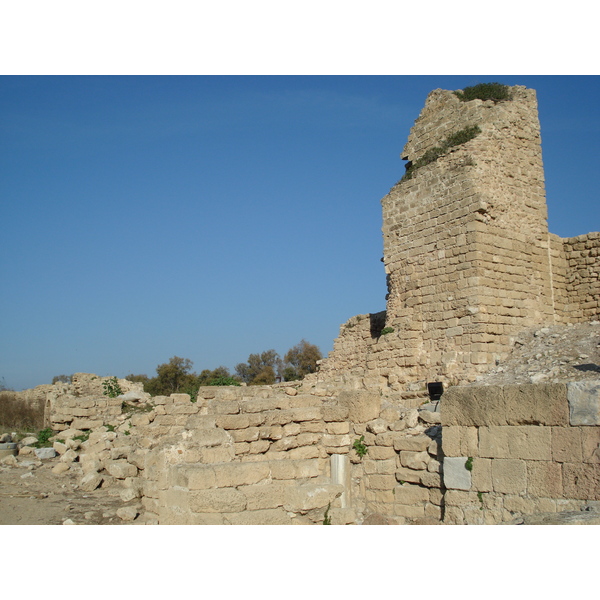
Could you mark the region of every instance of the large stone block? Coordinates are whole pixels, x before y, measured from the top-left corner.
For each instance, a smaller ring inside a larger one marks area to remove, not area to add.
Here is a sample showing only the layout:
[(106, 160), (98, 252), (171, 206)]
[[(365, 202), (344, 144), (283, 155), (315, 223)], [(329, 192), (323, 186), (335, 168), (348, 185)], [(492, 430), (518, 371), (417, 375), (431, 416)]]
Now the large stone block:
[(190, 490), (202, 490), (217, 487), (217, 482), (215, 469), (212, 465), (182, 464), (180, 465), (174, 465), (170, 470), (170, 480), (172, 485), (179, 487), (186, 488)]
[(531, 426), (517, 426), (507, 427), (508, 433), (509, 458), (513, 458), (529, 460), (541, 460), (548, 461), (552, 459), (551, 442), (551, 433), (553, 428), (533, 425)]
[(478, 426), (501, 425), (506, 424), (506, 410), (502, 388), (497, 386), (477, 386), (467, 387), (457, 386), (450, 388), (446, 391), (440, 404), (442, 424), (444, 426)]
[(582, 427), (551, 427), (552, 436), (552, 440), (551, 444), (552, 456), (553, 461), (562, 463), (566, 462), (575, 463), (582, 462), (583, 458), (582, 447), (582, 437), (581, 433)]
[(527, 489), (527, 473), (525, 461), (514, 459), (494, 459), (491, 466), (492, 470), (492, 480), (494, 492), (513, 494), (519, 494)]
[(241, 485), (249, 485), (257, 483), (269, 477), (270, 471), (269, 465), (264, 462), (248, 462), (244, 463), (224, 463), (214, 467), (216, 487), (235, 487)]
[(539, 425), (552, 426), (567, 425), (569, 417), (567, 398), (567, 389), (565, 384), (524, 384), (520, 385), (508, 385), (503, 387), (506, 415), (506, 425)]
[(407, 467), (411, 469), (418, 470), (422, 470), (427, 469), (427, 466), (431, 458), (428, 452), (424, 450), (420, 452), (402, 451), (400, 453), (400, 461), (402, 466)]
[(137, 476), (138, 470), (135, 466), (129, 463), (125, 460), (116, 460), (112, 461), (108, 461), (105, 465), (105, 469), (109, 474), (117, 479), (124, 479), (128, 477), (133, 477)]
[(285, 492), (286, 484), (279, 482), (272, 483), (264, 483), (248, 486), (241, 486), (237, 489), (245, 496), (247, 502), (246, 509), (250, 511), (255, 510), (271, 509), (283, 506), (285, 497)]
[(493, 491), (491, 468), (491, 464), (492, 460), (487, 458), (474, 458), (471, 472), (472, 486), (473, 490), (481, 492), (489, 492)]
[(583, 381), (581, 382), (571, 382), (567, 384), (567, 393), (569, 409), (569, 419), (572, 426), (584, 425), (585, 426), (600, 426), (600, 381)]
[(420, 434), (413, 436), (402, 436), (395, 433), (393, 440), (393, 446), (396, 451), (406, 451), (419, 452), (427, 450), (432, 440), (433, 439), (425, 434)]
[(562, 471), (560, 463), (545, 461), (527, 461), (527, 494), (533, 498), (562, 498), (563, 493), (562, 478)]
[(600, 500), (600, 464), (580, 464), (562, 463), (563, 487), (563, 491), (564, 497), (570, 499), (593, 500)]
[(442, 447), (444, 455), (453, 457), (460, 456), (478, 456), (479, 452), (478, 441), (478, 428), (474, 427), (450, 426), (442, 428)]
[(247, 500), (245, 495), (239, 491), (233, 488), (225, 488), (221, 489), (211, 489), (194, 491), (189, 493), (189, 505), (191, 510), (198, 513), (209, 512), (227, 513), (228, 512), (239, 512), (246, 509)]
[(600, 427), (582, 427), (581, 430), (582, 442), (583, 462), (588, 463), (600, 463)]
[(284, 525), (292, 523), (292, 519), (283, 508), (247, 511), (239, 513), (226, 514), (224, 518), (226, 523), (234, 525)]
[(430, 491), (427, 487), (423, 487), (416, 485), (405, 484), (400, 486), (396, 486), (394, 489), (394, 495), (395, 501), (401, 504), (413, 504), (429, 502)]
[(445, 457), (443, 463), (443, 481), (446, 488), (450, 489), (467, 490), (471, 490), (471, 472), (465, 468), (468, 457)]
[(345, 489), (343, 485), (337, 484), (326, 484), (309, 483), (301, 485), (294, 485), (286, 486), (285, 495), (284, 510), (292, 512), (297, 512), (304, 514), (311, 510), (318, 508), (324, 508), (343, 493)]
[(378, 418), (381, 410), (381, 398), (379, 394), (371, 392), (359, 390), (354, 390), (350, 391), (343, 391), (339, 393), (338, 400), (339, 405), (348, 409), (348, 420), (354, 423), (366, 423), (374, 419)]
[(291, 460), (275, 461), (270, 464), (271, 475), (272, 479), (281, 480), (287, 479), (291, 480), (308, 478), (312, 478), (324, 474), (325, 464), (321, 465), (321, 461), (317, 459), (307, 459), (303, 460)]

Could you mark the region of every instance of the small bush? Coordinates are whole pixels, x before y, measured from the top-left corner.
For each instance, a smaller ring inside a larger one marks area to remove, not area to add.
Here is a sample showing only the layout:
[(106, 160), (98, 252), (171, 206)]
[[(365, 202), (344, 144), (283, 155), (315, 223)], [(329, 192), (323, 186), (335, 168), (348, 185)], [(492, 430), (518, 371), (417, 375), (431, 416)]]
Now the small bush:
[(447, 153), (449, 149), (465, 143), (476, 137), (482, 131), (478, 125), (467, 127), (452, 134), (443, 140), (440, 146), (433, 147), (426, 151), (421, 158), (410, 164), (401, 180), (404, 181), (412, 178), (415, 171), (420, 168), (434, 162), (439, 158)]
[(33, 445), (37, 448), (51, 447), (52, 443), (48, 439), (54, 435), (53, 429), (49, 428), (45, 428), (40, 431), (37, 435), (38, 441)]
[(382, 329), (380, 334), (381, 336), (389, 334), (394, 332), (394, 328), (390, 327), (386, 327)]
[(113, 377), (101, 382), (104, 389), (104, 394), (110, 398), (115, 398), (122, 394), (123, 392), (118, 382), (117, 377)]
[(485, 100), (492, 100), (496, 103), (500, 101), (512, 99), (507, 85), (496, 83), (484, 83), (464, 88), (462, 91), (454, 91), (454, 93), (461, 101), (466, 102), (476, 99)]
[(367, 446), (364, 443), (364, 435), (362, 435), (362, 436), (354, 441), (353, 446), (354, 449), (359, 457), (361, 458), (367, 454), (368, 450)]
[(469, 471), (472, 471), (473, 465), (473, 459), (472, 457), (468, 457), (465, 463), (465, 469)]

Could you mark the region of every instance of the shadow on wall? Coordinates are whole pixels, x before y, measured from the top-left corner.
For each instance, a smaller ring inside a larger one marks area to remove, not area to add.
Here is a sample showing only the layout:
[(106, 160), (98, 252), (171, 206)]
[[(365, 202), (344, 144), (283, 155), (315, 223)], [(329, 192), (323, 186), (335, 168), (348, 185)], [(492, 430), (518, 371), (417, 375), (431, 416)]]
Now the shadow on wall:
[(592, 363), (587, 363), (589, 364), (574, 365), (574, 368), (580, 371), (585, 372), (595, 372), (600, 373), (600, 366)]
[(370, 324), (370, 333), (372, 338), (379, 338), (383, 329), (385, 325), (386, 315), (386, 311), (382, 311), (378, 313), (373, 313), (369, 314)]

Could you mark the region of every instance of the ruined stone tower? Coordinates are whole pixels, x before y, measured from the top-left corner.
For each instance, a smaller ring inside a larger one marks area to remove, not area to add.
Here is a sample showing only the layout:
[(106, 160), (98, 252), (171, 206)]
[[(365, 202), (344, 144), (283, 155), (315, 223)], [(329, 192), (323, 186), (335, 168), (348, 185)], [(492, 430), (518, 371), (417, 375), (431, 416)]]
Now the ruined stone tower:
[(436, 380), (469, 381), (507, 355), (517, 331), (538, 325), (587, 320), (599, 314), (600, 285), (598, 277), (600, 234), (594, 233), (565, 240), (548, 233), (540, 132), (535, 91), (519, 86), (509, 88), (510, 100), (462, 100), (452, 91), (438, 90), (431, 92), (400, 156), (412, 167), (382, 200), (385, 273), (388, 279), (387, 309), (382, 313), (356, 316), (343, 325), (333, 351), (321, 366), (321, 375), (394, 390), (404, 390), (407, 384)]

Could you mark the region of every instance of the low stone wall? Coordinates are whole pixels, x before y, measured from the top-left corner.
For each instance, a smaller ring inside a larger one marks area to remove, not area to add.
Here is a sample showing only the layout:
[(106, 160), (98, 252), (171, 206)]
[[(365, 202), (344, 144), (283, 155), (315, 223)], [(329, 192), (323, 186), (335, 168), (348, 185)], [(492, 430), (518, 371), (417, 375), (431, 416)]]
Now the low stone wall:
[(559, 384), (458, 387), (449, 389), (442, 400), (443, 476), (446, 489), (444, 522), (454, 524), (486, 524), (510, 521), (514, 516), (579, 509), (587, 500), (600, 501), (600, 381)]

